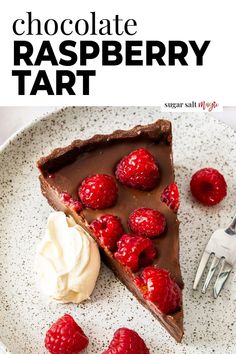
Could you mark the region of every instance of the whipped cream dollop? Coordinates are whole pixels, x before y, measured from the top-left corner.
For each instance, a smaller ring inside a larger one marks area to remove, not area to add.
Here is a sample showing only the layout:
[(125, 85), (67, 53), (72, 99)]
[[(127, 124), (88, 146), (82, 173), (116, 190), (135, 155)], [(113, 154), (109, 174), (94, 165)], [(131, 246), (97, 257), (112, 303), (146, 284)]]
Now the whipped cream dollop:
[(73, 217), (68, 217), (62, 212), (52, 212), (49, 216), (45, 235), (38, 247), (36, 259), (36, 265), (39, 276), (41, 287), (44, 294), (61, 302), (68, 303), (68, 302), (79, 303), (89, 298), (94, 289), (100, 268), (100, 256), (97, 244), (87, 232), (82, 227), (75, 223)]

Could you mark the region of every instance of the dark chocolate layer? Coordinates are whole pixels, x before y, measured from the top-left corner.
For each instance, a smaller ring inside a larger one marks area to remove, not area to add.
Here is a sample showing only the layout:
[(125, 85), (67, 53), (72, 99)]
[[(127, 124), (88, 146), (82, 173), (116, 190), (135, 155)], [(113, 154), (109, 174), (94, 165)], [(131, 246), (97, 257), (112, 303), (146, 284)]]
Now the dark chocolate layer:
[[(175, 213), (160, 202), (160, 195), (166, 185), (174, 181), (174, 175), (172, 163), (171, 130), (170, 122), (160, 120), (153, 124), (143, 127), (139, 126), (129, 131), (118, 131), (106, 136), (96, 136), (86, 141), (78, 140), (66, 148), (54, 150), (48, 157), (39, 160), (38, 165), (42, 173), (40, 177), (43, 193), (54, 208), (72, 214), (76, 221), (86, 226), (96, 217), (107, 213), (111, 213), (120, 217), (124, 227), (128, 233), (127, 218), (132, 211), (139, 207), (148, 207), (157, 209), (165, 215), (167, 222), (167, 228), (164, 234), (154, 240), (158, 253), (157, 257), (154, 263), (160, 267), (168, 269), (181, 287), (183, 286), (179, 263), (179, 224)], [(148, 149), (156, 159), (160, 170), (160, 179), (157, 187), (149, 192), (136, 190), (125, 186), (117, 182), (119, 195), (116, 205), (106, 210), (94, 210), (86, 208), (79, 216), (60, 201), (59, 196), (61, 192), (67, 192), (77, 199), (78, 195), (78, 188), (84, 178), (90, 175), (101, 173), (113, 175), (117, 163), (123, 156), (140, 147)], [(105, 262), (136, 297), (155, 315), (175, 338), (179, 342), (183, 336), (182, 309), (171, 316), (162, 316), (154, 305), (145, 301), (134, 285), (132, 280), (133, 274), (123, 267), (115, 260), (110, 252), (103, 252)]]

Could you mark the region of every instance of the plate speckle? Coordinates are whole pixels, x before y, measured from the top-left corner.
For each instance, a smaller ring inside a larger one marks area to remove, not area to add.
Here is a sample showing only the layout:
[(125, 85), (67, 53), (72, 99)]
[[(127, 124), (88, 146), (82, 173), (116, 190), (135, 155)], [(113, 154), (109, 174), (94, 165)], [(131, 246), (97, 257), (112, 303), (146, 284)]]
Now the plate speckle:
[[(76, 138), (87, 138), (97, 133), (108, 133), (116, 129), (127, 129), (137, 124), (147, 124), (163, 116), (158, 108), (148, 107), (76, 107), (64, 109), (36, 122), (9, 141), (3, 148), (0, 154), (0, 204), (1, 210), (0, 231), (0, 336), (2, 341), (12, 354), (45, 353), (43, 342), (45, 332), (52, 321), (67, 312), (72, 314), (90, 338), (90, 343), (87, 353), (100, 354), (106, 347), (118, 327), (125, 326), (137, 330), (149, 347), (152, 354), (187, 353), (207, 353), (230, 354), (236, 352), (236, 286), (235, 271), (231, 276), (224, 290), (217, 300), (213, 300), (211, 289), (204, 296), (198, 291), (192, 291), (193, 280), (201, 253), (212, 232), (217, 228), (226, 226), (236, 210), (236, 177), (235, 173), (236, 159), (236, 133), (230, 128), (218, 122), (206, 114), (165, 114), (173, 123), (174, 157), (176, 177), (181, 193), (181, 204), (179, 216), (181, 223), (181, 258), (182, 270), (185, 283), (184, 299), (185, 321), (185, 336), (182, 344), (177, 344), (162, 328), (149, 312), (143, 308), (105, 266), (103, 266), (96, 288), (90, 300), (80, 305), (63, 305), (47, 301), (38, 290), (34, 266), (34, 259), (36, 246), (42, 236), (50, 209), (40, 192), (36, 162), (38, 158), (50, 152), (53, 148), (66, 145)], [(192, 173), (203, 167), (216, 167), (224, 174), (228, 185), (228, 196), (221, 204), (212, 208), (203, 207), (193, 200), (189, 191), (189, 183)]]

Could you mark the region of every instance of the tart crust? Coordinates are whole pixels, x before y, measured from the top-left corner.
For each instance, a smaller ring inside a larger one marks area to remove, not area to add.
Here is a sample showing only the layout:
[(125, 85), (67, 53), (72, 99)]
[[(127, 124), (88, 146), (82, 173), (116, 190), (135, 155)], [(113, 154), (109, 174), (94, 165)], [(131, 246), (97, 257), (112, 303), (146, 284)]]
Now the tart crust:
[[(161, 163), (164, 170), (162, 177), (162, 185), (168, 184), (174, 181), (174, 172), (172, 158), (172, 139), (171, 124), (168, 120), (159, 119), (155, 123), (143, 126), (139, 125), (129, 130), (118, 130), (106, 135), (96, 135), (89, 139), (85, 140), (75, 140), (69, 146), (55, 149), (47, 156), (41, 157), (37, 163), (40, 173), (39, 177), (41, 185), (42, 194), (47, 198), (49, 204), (56, 210), (62, 211), (71, 216), (93, 236), (89, 227), (90, 220), (96, 216), (87, 210), (77, 213), (68, 206), (64, 204), (60, 196), (61, 192), (70, 192), (76, 199), (75, 179), (83, 172), (85, 176), (88, 168), (88, 176), (91, 172), (91, 161), (98, 165), (98, 169), (105, 165), (107, 160), (110, 165), (110, 152), (114, 157), (114, 165), (108, 172), (112, 173), (116, 160), (125, 152), (129, 153), (134, 148), (146, 146), (156, 152), (157, 158), (163, 154)], [(144, 300), (140, 292), (133, 282), (134, 274), (126, 267), (122, 266), (119, 262), (115, 260), (112, 253), (108, 250), (100, 247), (102, 258), (104, 262), (114, 273), (119, 280), (130, 290), (140, 303), (146, 307), (160, 322), (165, 329), (174, 337), (177, 342), (181, 341), (184, 332), (183, 327), (183, 307), (171, 315), (165, 315), (160, 312), (155, 305), (149, 301)], [(179, 223), (175, 213), (159, 202), (163, 212), (167, 218), (167, 226), (171, 231), (155, 241), (160, 257), (156, 262), (157, 266), (164, 266), (170, 270), (173, 277), (182, 289), (183, 283), (179, 261)], [(147, 192), (136, 192), (135, 197), (140, 204), (143, 195), (144, 202), (151, 204), (155, 208), (157, 197), (160, 191), (155, 189), (147, 200)], [(129, 204), (129, 200), (134, 200), (134, 195), (129, 199), (128, 197), (132, 189), (119, 185), (122, 192), (122, 197), (126, 199), (125, 203)], [(109, 208), (111, 212), (117, 213), (121, 212), (118, 205), (117, 210), (114, 208)], [(91, 156), (92, 160), (86, 163), (86, 157)], [(100, 155), (102, 155), (102, 159), (98, 160)], [(103, 173), (99, 171), (96, 173)]]

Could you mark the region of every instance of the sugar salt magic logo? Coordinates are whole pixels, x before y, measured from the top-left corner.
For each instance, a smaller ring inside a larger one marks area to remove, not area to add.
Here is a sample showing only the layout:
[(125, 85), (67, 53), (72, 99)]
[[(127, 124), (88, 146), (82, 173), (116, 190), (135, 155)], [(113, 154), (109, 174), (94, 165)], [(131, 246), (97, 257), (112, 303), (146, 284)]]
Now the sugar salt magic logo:
[[(171, 40), (165, 43), (159, 40), (132, 40), (138, 32), (136, 19), (122, 19), (117, 13), (112, 19), (98, 18), (95, 12), (90, 12), (87, 18), (72, 19), (67, 17), (61, 21), (54, 19), (41, 20), (33, 16), (32, 12), (26, 12), (21, 18), (15, 19), (12, 25), (13, 34), (18, 38), (14, 41), (14, 69), (11, 74), (17, 79), (18, 95), (36, 95), (40, 92), (50, 95), (77, 94), (90, 95), (90, 78), (96, 76), (96, 70), (89, 70), (89, 63), (99, 59), (104, 67), (121, 65), (132, 66), (173, 66), (177, 64), (185, 66), (190, 65), (188, 54), (191, 51), (195, 59), (194, 65), (203, 66), (203, 57), (210, 43), (208, 39), (199, 45), (193, 39), (186, 42), (179, 40)], [(52, 43), (51, 38), (58, 35), (64, 36), (65, 40), (55, 47)], [(38, 49), (34, 45), (34, 36), (43, 36)], [(109, 36), (117, 37), (128, 36), (132, 38), (131, 40), (110, 40)], [(107, 37), (99, 45), (96, 41), (97, 36)], [(87, 40), (88, 35), (95, 40)], [(86, 40), (81, 39), (86, 35)], [(71, 70), (65, 69), (69, 66)], [(71, 40), (75, 38), (79, 40)]]

